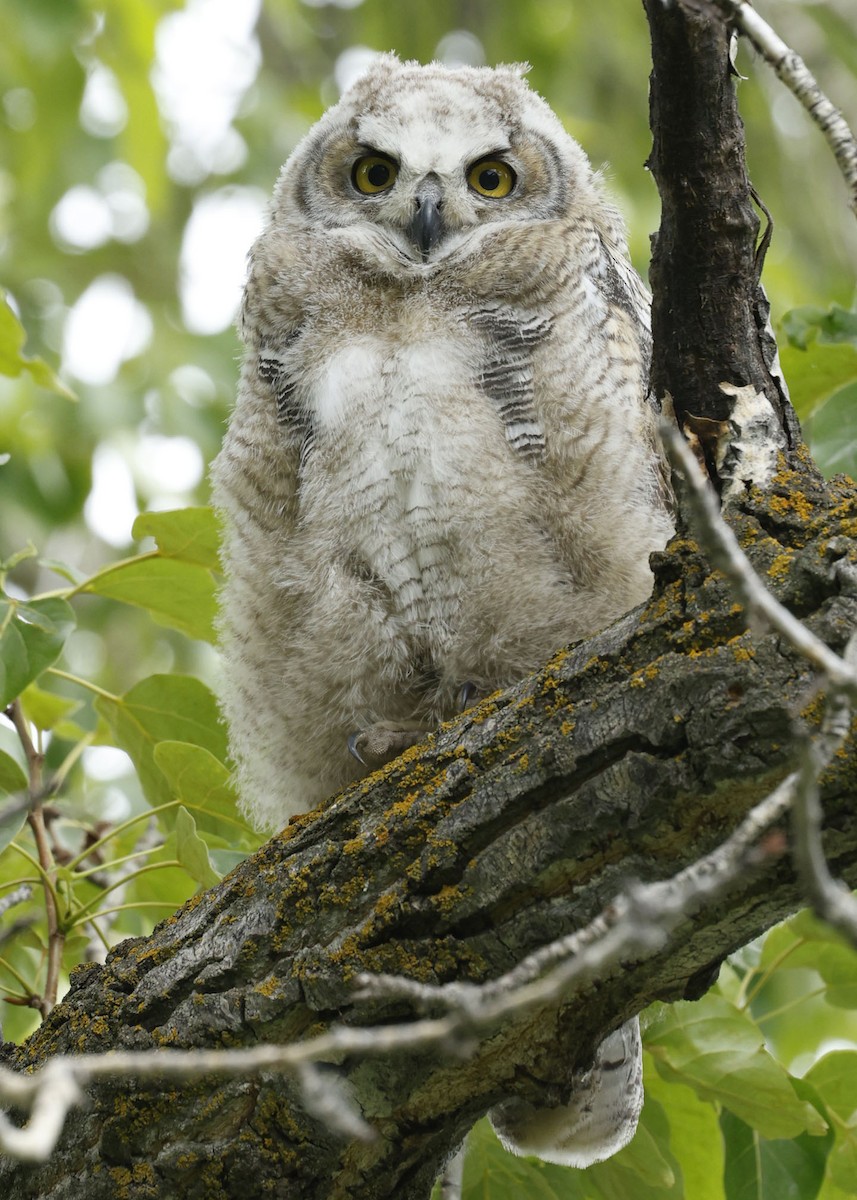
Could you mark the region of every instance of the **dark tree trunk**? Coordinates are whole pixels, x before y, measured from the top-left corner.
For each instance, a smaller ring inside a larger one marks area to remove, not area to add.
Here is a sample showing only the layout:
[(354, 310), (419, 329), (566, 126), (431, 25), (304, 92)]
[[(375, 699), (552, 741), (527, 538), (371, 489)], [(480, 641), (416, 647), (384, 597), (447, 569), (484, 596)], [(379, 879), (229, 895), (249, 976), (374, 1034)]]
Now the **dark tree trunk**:
[(683, 0), (676, 4), (642, 0), (650, 23), (653, 65), (650, 86), (650, 118), (654, 141), (649, 163), (662, 199), (661, 229), (653, 241), (650, 281), (653, 292), (653, 338), (652, 389), (658, 397), (670, 396), (679, 425), (699, 439), (712, 482), (719, 484), (723, 463), (717, 461), (716, 444), (725, 435), (720, 426), (733, 415), (734, 402), (722, 384), (752, 388), (766, 397), (782, 431), (782, 445), (788, 454), (800, 445), (800, 431), (780, 378), (771, 372), (776, 348), (768, 323), (768, 304), (759, 282), (768, 232), (757, 244), (760, 224), (745, 163), (743, 126), (740, 118), (729, 51), (730, 33), (711, 0)]
[[(405, 1002), (354, 1002), (356, 972), (393, 972), (425, 981), (490, 980), (539, 946), (587, 923), (633, 878), (665, 879), (715, 847), (790, 768), (793, 722), (819, 720), (811, 670), (775, 636), (751, 636), (720, 575), (712, 572), (689, 536), (681, 535), (655, 560), (656, 590), (648, 603), (596, 638), (557, 655), (537, 676), (479, 706), (320, 813), (298, 819), (218, 887), (189, 903), (149, 938), (125, 942), (101, 965), (79, 969), (69, 994), (24, 1048), (7, 1048), (7, 1059), (23, 1069), (57, 1054), (168, 1046), (233, 1046), (304, 1039), (336, 1022), (367, 1024), (408, 1018)], [(73, 1200), (289, 1196), (290, 1200), (426, 1200), (439, 1166), (477, 1118), (506, 1094), (557, 1099), (570, 1061), (583, 1064), (603, 1035), (653, 1000), (698, 995), (722, 958), (801, 905), (801, 895), (788, 857), (780, 857), (739, 880), (730, 895), (683, 921), (664, 950), (613, 968), (565, 999), (479, 1041), (470, 1057), (425, 1052), (335, 1063), (379, 1138), (347, 1144), (303, 1112), (292, 1082), (278, 1075), (170, 1089), (128, 1080), (90, 1087), (90, 1107), (73, 1114), (55, 1156), (45, 1166), (0, 1165), (0, 1195)], [(652, 164), (665, 201), (655, 260), (655, 387), (700, 441), (714, 470), (723, 476), (724, 421), (735, 415), (720, 384), (751, 385), (775, 406), (781, 468), (766, 491), (750, 485), (733, 491), (731, 520), (742, 544), (775, 593), (834, 648), (842, 648), (857, 619), (857, 598), (841, 591), (835, 560), (856, 557), (857, 494), (845, 484), (825, 488), (806, 457), (770, 366), (754, 257), (755, 233), (723, 28), (702, 2), (667, 5), (646, 0), (654, 41)], [(823, 781), (831, 868), (857, 884), (857, 818), (852, 803), (857, 756), (851, 742)], [(700, 436), (694, 417), (712, 420), (713, 436)]]

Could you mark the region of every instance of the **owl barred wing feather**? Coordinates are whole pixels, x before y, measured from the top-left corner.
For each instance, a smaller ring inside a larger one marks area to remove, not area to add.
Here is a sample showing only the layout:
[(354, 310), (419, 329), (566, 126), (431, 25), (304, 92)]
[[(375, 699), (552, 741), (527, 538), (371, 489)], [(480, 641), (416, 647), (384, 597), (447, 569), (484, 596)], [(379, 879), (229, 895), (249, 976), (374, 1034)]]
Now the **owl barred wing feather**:
[(534, 405), (534, 383), (533, 350), (549, 333), (552, 321), (551, 317), (532, 313), (516, 313), (498, 306), (468, 310), (465, 314), (466, 321), (485, 335), (486, 356), (479, 374), (480, 387), (495, 405), (510, 446), (524, 457), (539, 461), (545, 456), (544, 432)]
[[(385, 55), (308, 134), (282, 169), (266, 228), (253, 247), (239, 328), (247, 349), (235, 410), (212, 473), (214, 501), (225, 518), (221, 693), (242, 806), (257, 826), (270, 829), (321, 802), (458, 710), (458, 696), (504, 688), (534, 670), (563, 645), (596, 632), (644, 600), (652, 588), (648, 556), (671, 536), (671, 519), (657, 482), (659, 457), (653, 412), (646, 402), (649, 352), (648, 299), (627, 258), (623, 229), (585, 155), (516, 69), (420, 67)], [(604, 1040), (590, 1069), (572, 1072), (550, 1108), (531, 1108), (514, 1099), (494, 1110), (495, 1124), (510, 1148), (581, 1166), (616, 1151), (633, 1133), (641, 1097), (638, 1026), (632, 1021)], [(576, 854), (569, 845), (549, 848), (553, 859)]]

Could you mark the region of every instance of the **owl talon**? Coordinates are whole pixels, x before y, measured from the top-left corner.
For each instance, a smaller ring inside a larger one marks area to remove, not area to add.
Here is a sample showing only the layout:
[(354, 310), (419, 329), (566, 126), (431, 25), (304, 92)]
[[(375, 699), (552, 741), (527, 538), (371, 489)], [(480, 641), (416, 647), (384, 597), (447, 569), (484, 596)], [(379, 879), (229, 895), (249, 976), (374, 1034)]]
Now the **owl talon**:
[(404, 751), (423, 739), (428, 730), (423, 726), (410, 723), (410, 728), (381, 722), (354, 733), (347, 740), (347, 746), (350, 754), (369, 770), (373, 770), (391, 761)]
[(362, 756), (358, 747), (358, 740), (362, 737), (361, 733), (358, 731), (349, 736), (347, 740), (347, 747), (350, 754), (359, 762), (367, 768), (369, 765)]
[(466, 681), (461, 687), (458, 693), (457, 702), (457, 711), (460, 713), (469, 708), (476, 698), (478, 690), (472, 682)]

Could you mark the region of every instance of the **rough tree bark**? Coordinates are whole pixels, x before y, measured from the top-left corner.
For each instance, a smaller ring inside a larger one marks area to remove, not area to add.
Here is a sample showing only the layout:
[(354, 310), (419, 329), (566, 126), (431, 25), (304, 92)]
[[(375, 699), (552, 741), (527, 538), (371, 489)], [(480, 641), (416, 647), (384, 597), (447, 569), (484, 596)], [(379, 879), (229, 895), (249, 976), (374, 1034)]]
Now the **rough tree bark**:
[[(24, 1048), (7, 1048), (7, 1060), (24, 1069), (59, 1053), (170, 1046), (234, 1046), (305, 1038), (337, 1022), (367, 1024), (408, 1018), (404, 1001), (354, 1002), (353, 979), (361, 971), (394, 972), (426, 981), (489, 980), (536, 948), (583, 925), (603, 909), (629, 878), (665, 879), (718, 844), (789, 769), (794, 721), (817, 722), (820, 708), (810, 668), (775, 637), (751, 635), (727, 588), (684, 532), (654, 562), (656, 586), (651, 601), (596, 638), (558, 654), (539, 674), (471, 711), (319, 813), (298, 819), (218, 887), (190, 902), (149, 937), (118, 946), (105, 965), (79, 968), (67, 997)], [(427, 1052), (335, 1063), (378, 1139), (348, 1144), (303, 1112), (293, 1082), (277, 1075), (169, 1089), (128, 1080), (92, 1086), (90, 1107), (72, 1115), (59, 1149), (45, 1166), (2, 1163), (0, 1191), (19, 1200), (289, 1196), (293, 1200), (425, 1200), (443, 1159), (491, 1104), (513, 1092), (542, 1102), (560, 1099), (569, 1061), (583, 1064), (603, 1035), (653, 1000), (700, 995), (722, 958), (798, 907), (802, 899), (788, 856), (771, 858), (727, 897), (682, 922), (665, 950), (612, 969), (565, 1000), (480, 1039), (462, 1055)], [(665, 202), (655, 259), (655, 384), (698, 439), (719, 482), (731, 481), (731, 520), (742, 544), (777, 596), (833, 647), (841, 650), (857, 618), (857, 599), (842, 589), (838, 560), (857, 559), (857, 494), (847, 481), (825, 487), (806, 454), (771, 370), (755, 261), (755, 232), (723, 25), (701, 0), (668, 5), (645, 0), (654, 37), (652, 165)], [(832, 870), (857, 884), (857, 818), (852, 805), (857, 762), (853, 738), (822, 781)], [(766, 394), (779, 447), (778, 470), (766, 491), (741, 482), (742, 456), (722, 453), (747, 433), (726, 383)]]

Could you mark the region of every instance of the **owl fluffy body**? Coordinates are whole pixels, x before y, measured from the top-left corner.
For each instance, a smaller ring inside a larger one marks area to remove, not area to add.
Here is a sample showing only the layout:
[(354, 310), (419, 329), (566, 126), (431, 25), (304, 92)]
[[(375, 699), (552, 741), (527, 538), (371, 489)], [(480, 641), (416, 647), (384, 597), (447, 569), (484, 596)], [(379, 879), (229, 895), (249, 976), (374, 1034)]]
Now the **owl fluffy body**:
[[(266, 228), (253, 246), (239, 329), (247, 346), (238, 400), (213, 476), (215, 504), (224, 512), (223, 700), (244, 808), (258, 826), (271, 829), (320, 802), (457, 711), (461, 694), (484, 694), (519, 680), (565, 644), (594, 633), (649, 595), (649, 558), (670, 536), (652, 408), (647, 404), (648, 296), (628, 260), (623, 227), (582, 151), (516, 69), (422, 67), (382, 57), (299, 144), (280, 174)], [(506, 1140), (523, 1144), (520, 1122)]]

